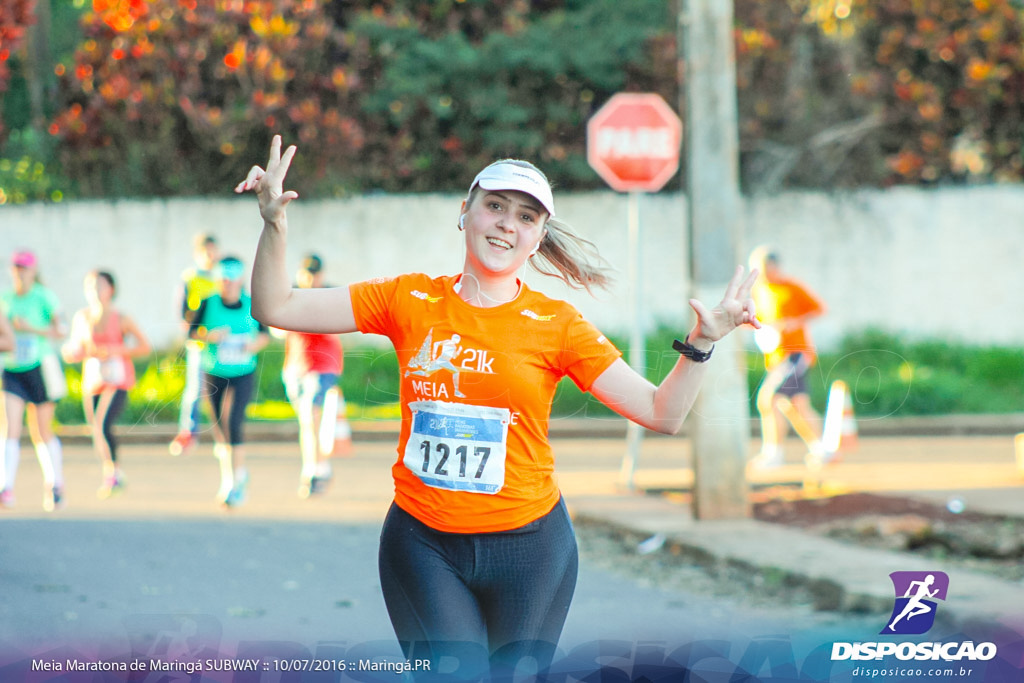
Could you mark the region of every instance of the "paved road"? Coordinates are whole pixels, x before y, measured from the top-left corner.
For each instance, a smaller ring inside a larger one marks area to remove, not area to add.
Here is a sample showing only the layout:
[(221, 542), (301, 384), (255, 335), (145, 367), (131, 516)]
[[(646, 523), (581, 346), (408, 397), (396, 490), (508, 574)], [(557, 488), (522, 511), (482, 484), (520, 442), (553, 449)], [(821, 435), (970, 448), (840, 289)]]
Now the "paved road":
[[(123, 456), (127, 491), (109, 501), (95, 498), (100, 471), (87, 447), (70, 445), (66, 450), (67, 508), (50, 515), (40, 510), (40, 473), (26, 451), (18, 481), (18, 506), (0, 518), (0, 592), (0, 681), (6, 664), (57, 648), (95, 657), (196, 652), (199, 646), (235, 658), (251, 647), (307, 654), (348, 646), (397, 654), (375, 574), (376, 537), (391, 494), (392, 444), (360, 443), (357, 456), (337, 463), (335, 485), (323, 498), (307, 501), (297, 499), (298, 454), (292, 444), (266, 443), (250, 446), (251, 492), (247, 505), (226, 513), (214, 503), (218, 472), (208, 446), (187, 457), (171, 458), (160, 446), (126, 445)], [(695, 570), (675, 570), (680, 580), (653, 585), (649, 575), (627, 576), (609, 554), (618, 551), (584, 533), (580, 583), (561, 646), (574, 649), (603, 639), (676, 646), (717, 636), (736, 642), (780, 634), (822, 640), (824, 633), (877, 628), (877, 617), (816, 613), (804, 606), (716, 594), (723, 587)], [(979, 509), (1001, 497), (1020, 498), (1020, 483), (1006, 438), (894, 439), (863, 440), (859, 451), (826, 474), (825, 488), (904, 491), (941, 500), (955, 494)], [(618, 484), (622, 443), (608, 439), (558, 440), (560, 483), (571, 505), (614, 511), (610, 501), (629, 497)], [(691, 478), (685, 439), (646, 439), (636, 482), (642, 486), (685, 486)], [(803, 471), (795, 445), (789, 454), (793, 464), (768, 474), (755, 474), (755, 495), (779, 495), (796, 490)]]

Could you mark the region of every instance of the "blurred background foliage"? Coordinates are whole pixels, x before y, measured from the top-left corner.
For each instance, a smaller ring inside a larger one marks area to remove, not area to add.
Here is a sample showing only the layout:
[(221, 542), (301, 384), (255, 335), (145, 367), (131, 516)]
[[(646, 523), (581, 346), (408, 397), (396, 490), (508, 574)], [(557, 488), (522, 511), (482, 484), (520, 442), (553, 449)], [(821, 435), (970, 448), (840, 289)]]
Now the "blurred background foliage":
[[(120, 197), (222, 194), (255, 163), (261, 163), (273, 132), (300, 146), (292, 181), (309, 198), (368, 192), (456, 191), (465, 188), (476, 169), (497, 157), (516, 156), (536, 160), (563, 190), (603, 189), (603, 184), (585, 162), (585, 122), (613, 93), (623, 90), (658, 92), (674, 106), (679, 104), (677, 3), (658, 0), (137, 0), (0, 0), (0, 202)], [(1024, 167), (1021, 150), (1024, 85), (1024, 8), (1018, 0), (734, 0), (742, 180), (746, 193), (792, 189), (1020, 181)]]

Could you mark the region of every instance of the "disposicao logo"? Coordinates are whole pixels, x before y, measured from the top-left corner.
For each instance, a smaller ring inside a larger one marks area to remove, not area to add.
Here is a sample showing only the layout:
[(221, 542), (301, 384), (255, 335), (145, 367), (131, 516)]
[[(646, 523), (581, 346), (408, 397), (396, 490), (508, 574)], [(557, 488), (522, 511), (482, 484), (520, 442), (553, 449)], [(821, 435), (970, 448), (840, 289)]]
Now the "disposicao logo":
[[(934, 624), (937, 610), (937, 600), (945, 601), (949, 586), (948, 575), (940, 571), (898, 571), (890, 574), (895, 594), (893, 611), (880, 635), (920, 635), (930, 630)], [(834, 642), (831, 657), (832, 661), (845, 660), (879, 660), (893, 655), (900, 660), (985, 661), (993, 659), (997, 653), (996, 645), (990, 642), (975, 643), (971, 641), (949, 642)]]
[(949, 578), (944, 572), (936, 571), (919, 572), (911, 571), (898, 571), (890, 574), (896, 597), (893, 611), (887, 625), (880, 633), (885, 634), (916, 635), (925, 633), (933, 627), (937, 609), (937, 600), (945, 601), (949, 586)]

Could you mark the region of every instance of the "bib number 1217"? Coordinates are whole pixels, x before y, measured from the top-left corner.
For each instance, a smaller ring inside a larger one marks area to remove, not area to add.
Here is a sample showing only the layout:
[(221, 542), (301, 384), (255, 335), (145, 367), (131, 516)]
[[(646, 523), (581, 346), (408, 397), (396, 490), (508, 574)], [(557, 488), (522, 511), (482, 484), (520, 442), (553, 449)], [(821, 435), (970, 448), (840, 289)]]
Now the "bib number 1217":
[(412, 411), (412, 427), (403, 458), (403, 464), (425, 484), (435, 488), (490, 494), (496, 493), (503, 487), (509, 413), (507, 409), (432, 401), (419, 401), (409, 404)]
[[(422, 473), (431, 473), (431, 467), (433, 463), (433, 475), (445, 476), (449, 475), (448, 466), (458, 465), (458, 477), (467, 478), (467, 467), (469, 463), (469, 446), (464, 444), (455, 448), (455, 462), (449, 463), (451, 446), (444, 442), (433, 443), (429, 440), (423, 440), (420, 444), (420, 449), (423, 455)], [(473, 446), (473, 459), (477, 464), (471, 476), (476, 479), (480, 479), (485, 471), (491, 450), (490, 446)]]

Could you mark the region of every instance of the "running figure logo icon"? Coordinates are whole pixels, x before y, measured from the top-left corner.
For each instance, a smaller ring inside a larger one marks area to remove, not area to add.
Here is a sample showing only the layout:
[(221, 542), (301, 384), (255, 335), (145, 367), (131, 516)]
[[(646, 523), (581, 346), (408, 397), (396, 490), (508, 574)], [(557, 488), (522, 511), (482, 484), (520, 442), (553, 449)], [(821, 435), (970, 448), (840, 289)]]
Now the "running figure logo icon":
[(934, 624), (937, 608), (936, 600), (946, 600), (949, 583), (949, 577), (942, 571), (898, 571), (890, 574), (896, 597), (892, 614), (887, 625), (880, 633), (910, 635), (926, 633)]
[(459, 345), (461, 338), (459, 334), (454, 334), (448, 339), (434, 343), (432, 340), (433, 336), (433, 328), (431, 328), (419, 351), (409, 362), (405, 377), (410, 375), (428, 377), (442, 369), (450, 370), (452, 377), (455, 397), (465, 398), (465, 394), (461, 393), (459, 389), (459, 375), (460, 369), (454, 365), (454, 359), (462, 349)]

